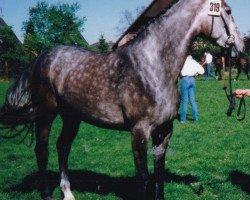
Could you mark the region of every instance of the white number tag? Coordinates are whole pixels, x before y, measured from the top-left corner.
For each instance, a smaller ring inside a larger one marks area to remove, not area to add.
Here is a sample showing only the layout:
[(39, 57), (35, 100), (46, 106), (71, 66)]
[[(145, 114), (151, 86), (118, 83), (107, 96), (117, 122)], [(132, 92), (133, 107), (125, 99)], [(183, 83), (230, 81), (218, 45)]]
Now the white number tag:
[(209, 5), (209, 10), (208, 15), (213, 16), (220, 16), (221, 14), (221, 4), (222, 6), (221, 0), (210, 0)]

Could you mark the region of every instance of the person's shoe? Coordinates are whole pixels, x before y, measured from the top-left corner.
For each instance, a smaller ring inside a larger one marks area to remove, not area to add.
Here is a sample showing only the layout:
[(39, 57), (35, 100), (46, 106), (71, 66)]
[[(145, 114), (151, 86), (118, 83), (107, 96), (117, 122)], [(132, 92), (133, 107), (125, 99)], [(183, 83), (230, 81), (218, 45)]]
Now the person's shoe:
[(218, 78), (220, 77), (216, 76), (216, 80), (218, 80)]
[(180, 121), (181, 124), (184, 124), (186, 122), (184, 121)]

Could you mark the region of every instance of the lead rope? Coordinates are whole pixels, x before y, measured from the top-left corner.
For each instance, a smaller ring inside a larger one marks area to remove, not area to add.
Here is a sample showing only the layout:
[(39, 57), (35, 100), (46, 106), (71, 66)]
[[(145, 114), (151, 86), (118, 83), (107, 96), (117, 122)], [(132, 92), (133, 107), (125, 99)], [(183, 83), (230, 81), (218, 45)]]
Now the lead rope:
[[(229, 49), (228, 50), (227, 55), (229, 71), (229, 90), (230, 94), (227, 94), (226, 89), (227, 89), (226, 87), (224, 88), (228, 99), (229, 101), (229, 106), (227, 110), (227, 116), (231, 116), (234, 109), (236, 109), (236, 102), (235, 98), (236, 98), (234, 94), (233, 95), (232, 86), (232, 71), (231, 58), (233, 45), (230, 45)], [(242, 97), (239, 104), (237, 111), (237, 120), (240, 121), (244, 120), (246, 115), (246, 106), (244, 97)], [(242, 109), (243, 107), (243, 111), (242, 113)]]
[[(235, 96), (233, 95), (232, 86), (232, 72), (231, 59), (232, 45), (230, 45), (229, 49), (227, 51), (227, 58), (229, 70), (229, 77), (228, 81), (229, 79), (228, 85), (229, 83), (229, 94), (227, 94), (227, 97), (229, 101), (229, 106), (226, 113), (228, 115), (226, 116), (231, 116), (234, 109), (235, 109), (236, 105), (235, 100)], [(225, 89), (225, 93), (227, 88), (227, 86)]]
[[(242, 97), (240, 101), (240, 102), (237, 113), (237, 120), (240, 121), (244, 120), (246, 115), (246, 105), (244, 97)], [(243, 113), (241, 116), (242, 111), (241, 113), (242, 107), (243, 104), (243, 110), (244, 108)]]
[[(226, 32), (228, 36), (227, 43), (229, 46), (227, 53), (228, 64), (229, 70), (229, 90), (230, 94), (227, 94), (227, 90), (226, 92), (227, 87), (225, 87), (223, 88), (229, 101), (229, 106), (227, 111), (227, 115), (230, 116), (231, 116), (233, 111), (236, 107), (235, 95), (233, 94), (232, 87), (232, 68), (231, 61), (232, 49), (234, 45), (235, 41), (235, 39), (234, 35), (231, 35), (229, 28), (222, 14), (221, 16), (222, 20), (223, 20)], [(237, 120), (240, 121), (244, 120), (246, 115), (246, 108), (245, 101), (244, 97), (242, 97), (239, 104), (237, 111)], [(241, 116), (242, 110), (242, 105), (243, 107), (243, 113)]]

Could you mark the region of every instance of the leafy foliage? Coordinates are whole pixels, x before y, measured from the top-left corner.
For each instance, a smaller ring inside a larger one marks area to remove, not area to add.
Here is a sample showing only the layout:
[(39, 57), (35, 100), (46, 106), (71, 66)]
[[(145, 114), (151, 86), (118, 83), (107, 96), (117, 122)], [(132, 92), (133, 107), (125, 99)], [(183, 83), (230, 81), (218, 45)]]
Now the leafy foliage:
[(6, 25), (0, 28), (0, 40), (1, 44), (0, 55), (0, 76), (5, 79), (7, 79), (14, 76), (24, 69), (24, 65), (26, 65), (28, 61), (28, 60), (20, 43), (14, 33), (11, 26)]
[(59, 4), (50, 6), (45, 2), (38, 2), (37, 5), (29, 10), (29, 14), (30, 16), (28, 21), (24, 22), (23, 29), (25, 32), (23, 45), (18, 41), (10, 26), (4, 26), (0, 28), (0, 66), (0, 76), (5, 78), (14, 77), (21, 71), (28, 66), (30, 62), (42, 52), (54, 46), (63, 44), (68, 45), (76, 45), (88, 48), (88, 44), (81, 34), (84, 30), (83, 26), (86, 21), (86, 17), (79, 18), (76, 14), (80, 8), (79, 4), (75, 3), (71, 5), (67, 4)]
[(202, 37), (197, 37), (194, 43), (193, 48), (194, 46), (192, 53), (194, 57), (198, 60), (200, 60), (201, 56), (202, 56), (203, 52), (208, 51), (212, 53), (213, 54), (217, 54), (223, 51), (223, 49), (213, 42)]
[(105, 39), (103, 34), (102, 33), (99, 39), (99, 42), (97, 47), (100, 52), (106, 52), (110, 50), (109, 45), (106, 41), (106, 39)]
[(77, 45), (88, 48), (88, 43), (84, 39), (80, 32), (84, 30), (83, 26), (86, 20), (86, 17), (78, 18), (76, 13), (80, 8), (79, 4), (75, 3), (71, 5), (67, 4), (52, 5), (50, 6), (45, 2), (38, 2), (36, 6), (32, 8), (30, 8), (29, 13), (30, 17), (28, 21), (24, 22), (24, 26), (25, 34), (24, 41), (25, 51), (30, 54), (30, 58), (35, 57), (44, 51), (54, 46), (63, 44), (68, 45)]

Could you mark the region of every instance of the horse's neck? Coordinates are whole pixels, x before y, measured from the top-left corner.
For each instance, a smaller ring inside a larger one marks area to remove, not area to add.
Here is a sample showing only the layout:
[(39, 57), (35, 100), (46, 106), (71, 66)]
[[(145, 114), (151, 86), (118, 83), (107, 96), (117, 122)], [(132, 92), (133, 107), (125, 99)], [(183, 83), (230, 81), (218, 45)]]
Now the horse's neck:
[[(180, 7), (177, 7), (175, 13), (167, 13), (162, 16), (153, 23), (142, 33), (141, 37), (130, 46), (130, 54), (132, 59), (132, 63), (135, 63), (136, 67), (137, 67), (142, 80), (146, 82), (150, 85), (156, 85), (166, 84), (166, 80), (168, 80), (168, 85), (171, 80), (174, 84), (178, 77), (183, 64), (186, 58), (191, 44), (196, 35), (199, 34), (197, 27), (193, 25), (194, 21), (197, 15), (197, 11), (199, 8), (199, 4), (197, 4), (197, 8), (194, 8), (194, 5), (177, 5)], [(182, 1), (182, 4), (189, 1)], [(169, 12), (173, 12), (172, 10)]]

